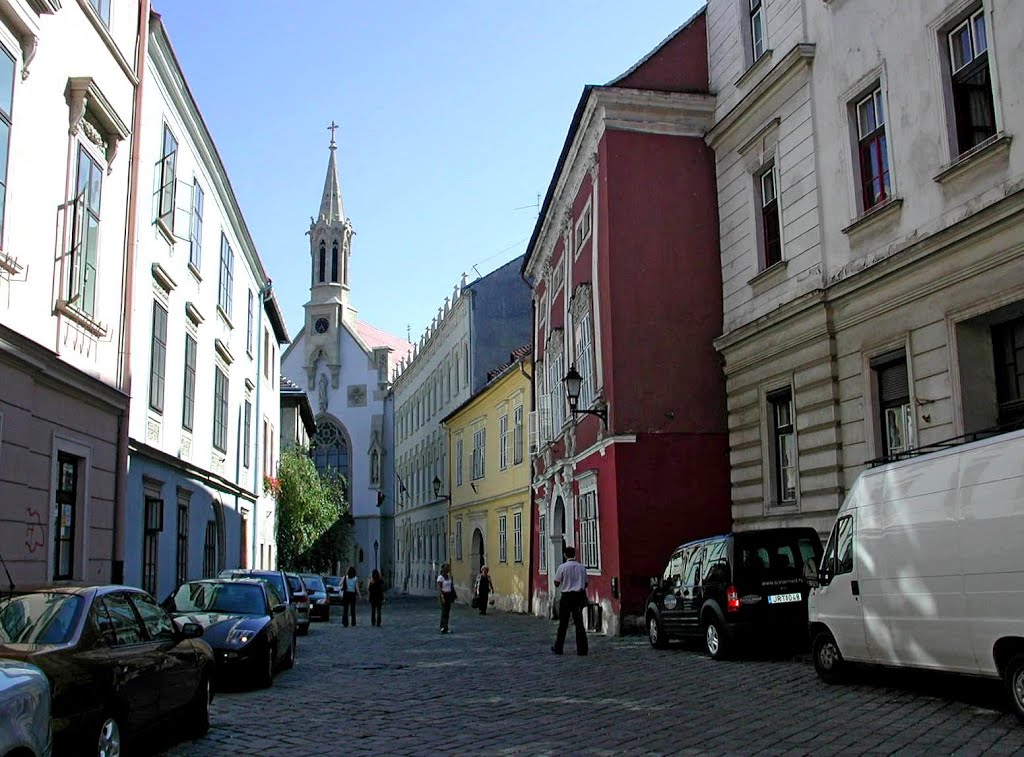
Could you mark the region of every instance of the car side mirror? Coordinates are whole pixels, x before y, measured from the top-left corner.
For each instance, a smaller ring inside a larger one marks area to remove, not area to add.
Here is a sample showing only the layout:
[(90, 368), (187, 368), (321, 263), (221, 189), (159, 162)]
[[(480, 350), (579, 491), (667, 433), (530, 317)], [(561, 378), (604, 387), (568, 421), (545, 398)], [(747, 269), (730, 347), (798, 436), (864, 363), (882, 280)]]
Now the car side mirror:
[(287, 609), (287, 604), (282, 603), (275, 605), (272, 609), (272, 614), (279, 614), (285, 612)]
[(822, 584), (821, 580), (819, 576), (818, 567), (814, 558), (813, 557), (805, 561), (803, 568), (803, 576), (808, 585), (813, 588), (816, 588)]
[(191, 622), (186, 622), (181, 626), (180, 635), (182, 639), (192, 639), (202, 637), (204, 632), (203, 626), (197, 623)]

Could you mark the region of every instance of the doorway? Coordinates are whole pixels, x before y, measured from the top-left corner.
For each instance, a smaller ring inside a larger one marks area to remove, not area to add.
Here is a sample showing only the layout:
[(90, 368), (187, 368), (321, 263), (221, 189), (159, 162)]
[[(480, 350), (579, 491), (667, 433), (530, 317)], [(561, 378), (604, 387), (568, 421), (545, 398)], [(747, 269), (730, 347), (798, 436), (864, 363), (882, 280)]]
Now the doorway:
[(475, 578), (479, 573), (482, 566), (486, 564), (484, 539), (481, 530), (478, 528), (474, 530), (471, 543), (471, 561), (472, 577)]

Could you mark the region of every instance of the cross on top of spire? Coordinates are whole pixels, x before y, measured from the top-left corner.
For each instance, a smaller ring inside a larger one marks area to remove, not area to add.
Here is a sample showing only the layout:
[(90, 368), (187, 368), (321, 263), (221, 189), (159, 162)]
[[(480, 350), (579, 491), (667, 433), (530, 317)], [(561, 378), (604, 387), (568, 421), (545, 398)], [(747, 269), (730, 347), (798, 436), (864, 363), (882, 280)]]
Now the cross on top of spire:
[(331, 130), (331, 135), (330, 148), (333, 149), (336, 147), (335, 138), (335, 133), (338, 128), (341, 128), (332, 120), (331, 124), (327, 127), (330, 132)]

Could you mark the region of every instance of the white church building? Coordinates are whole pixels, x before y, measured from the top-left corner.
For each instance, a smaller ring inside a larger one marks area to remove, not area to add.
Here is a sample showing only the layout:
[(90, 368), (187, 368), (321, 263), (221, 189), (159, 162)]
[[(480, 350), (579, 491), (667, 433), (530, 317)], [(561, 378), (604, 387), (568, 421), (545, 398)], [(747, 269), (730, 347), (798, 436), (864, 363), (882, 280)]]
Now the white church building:
[(350, 265), (353, 224), (344, 214), (336, 161), (336, 144), (332, 137), (328, 168), (319, 210), (309, 229), (311, 278), (309, 300), (305, 305), (304, 325), (282, 357), (282, 373), (305, 390), (316, 414), (317, 432), (312, 447), (314, 460), (320, 470), (334, 469), (346, 477), (354, 522), (352, 551), (337, 568), (343, 571), (351, 564), (362, 578), (378, 567), (390, 584), (394, 574), (393, 543), (394, 502), (392, 477), (384, 473), (393, 467), (393, 405), (390, 395), (390, 377), (398, 359), (412, 350), (412, 344), (360, 320), (351, 302)]

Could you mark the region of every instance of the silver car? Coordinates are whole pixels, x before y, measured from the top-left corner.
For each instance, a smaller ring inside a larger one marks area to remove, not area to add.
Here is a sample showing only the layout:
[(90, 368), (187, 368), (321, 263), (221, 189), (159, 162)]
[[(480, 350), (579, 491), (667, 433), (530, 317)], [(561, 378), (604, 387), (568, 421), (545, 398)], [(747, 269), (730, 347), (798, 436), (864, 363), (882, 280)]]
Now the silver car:
[(0, 730), (0, 754), (25, 753), (38, 757), (49, 757), (51, 753), (50, 706), (50, 687), (45, 674), (36, 666), (28, 663), (0, 659), (0, 722), (5, 724)]

